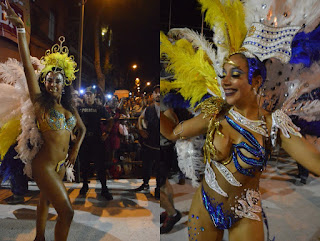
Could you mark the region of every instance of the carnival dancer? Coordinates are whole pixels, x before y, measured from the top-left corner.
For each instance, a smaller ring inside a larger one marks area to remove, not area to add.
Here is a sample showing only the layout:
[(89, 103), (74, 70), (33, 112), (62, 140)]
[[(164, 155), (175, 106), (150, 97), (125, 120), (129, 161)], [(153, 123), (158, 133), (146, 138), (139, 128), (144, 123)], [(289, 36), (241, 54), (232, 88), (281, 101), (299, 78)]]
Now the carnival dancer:
[[(68, 194), (62, 180), (64, 176), (66, 167), (73, 167), (75, 161), (83, 139), (85, 134), (85, 128), (77, 111), (71, 104), (71, 86), (72, 82), (75, 78), (76, 65), (72, 56), (68, 56), (69, 50), (61, 44), (65, 41), (63, 37), (59, 38), (60, 43), (53, 46), (51, 50), (46, 51), (46, 55), (40, 60), (45, 66), (41, 71), (39, 79), (37, 79), (34, 69), (30, 60), (30, 55), (27, 42), (24, 24), (11, 7), (7, 0), (0, 4), (5, 11), (8, 19), (17, 29), (19, 51), (23, 64), (30, 96), (35, 112), (37, 122), (43, 141), (41, 148), (32, 161), (32, 175), (40, 190), (40, 200), (37, 209), (36, 240), (45, 240), (45, 228), (48, 215), (49, 204), (51, 203), (57, 212), (58, 216), (55, 228), (55, 240), (60, 241), (67, 240), (69, 230), (74, 214)], [(70, 139), (73, 139), (73, 147), (69, 150)], [(73, 135), (77, 129), (77, 136)]]
[[(309, 13), (299, 13), (289, 18), (298, 25), (293, 26), (284, 21), (280, 22), (281, 16), (276, 16), (270, 20), (275, 6), (271, 6), (272, 1), (267, 1), (260, 12), (254, 9), (258, 8), (253, 1), (246, 1), (246, 8), (256, 15), (251, 18), (260, 21), (256, 23), (250, 23), (247, 32), (243, 3), (239, 1), (199, 0), (206, 15), (206, 20), (215, 31), (214, 41), (218, 48), (217, 51), (199, 35), (187, 29), (178, 30), (174, 33), (186, 37), (172, 44), (162, 33), (160, 52), (167, 55), (170, 60), (169, 70), (174, 72), (176, 80), (172, 82), (161, 81), (162, 92), (175, 88), (180, 88), (180, 93), (194, 105), (207, 93), (207, 88), (216, 95), (200, 103), (195, 110), (202, 110), (198, 116), (176, 125), (161, 112), (160, 119), (160, 133), (170, 140), (185, 139), (206, 133), (206, 139), (203, 150), (205, 162), (204, 179), (194, 195), (188, 218), (188, 230), (189, 240), (222, 240), (225, 228), (229, 233), (229, 240), (264, 241), (264, 236), (261, 197), (259, 190), (259, 181), (271, 151), (271, 144), (279, 143), (298, 163), (320, 175), (320, 152), (302, 136), (286, 113), (287, 109), (268, 112), (260, 107), (261, 92), (264, 82), (273, 74), (267, 74), (266, 67), (261, 61), (272, 57), (280, 60), (279, 68), (290, 61), (291, 64), (301, 63), (301, 56), (305, 57), (306, 51), (300, 48), (300, 53), (294, 46), (297, 40), (305, 43), (309, 40), (318, 39), (320, 34), (309, 35), (301, 31), (312, 31), (311, 24), (304, 16), (316, 9), (317, 1), (311, 1), (299, 8)], [(301, 72), (309, 71), (304, 64), (292, 68), (299, 68)], [(319, 60), (315, 53), (310, 60), (315, 62)], [(295, 11), (286, 11), (286, 16)], [(312, 21), (318, 21), (319, 11), (317, 16)], [(220, 86), (225, 96), (223, 101)], [(315, 47), (312, 51), (320, 51)], [(302, 21), (297, 23), (299, 16)]]

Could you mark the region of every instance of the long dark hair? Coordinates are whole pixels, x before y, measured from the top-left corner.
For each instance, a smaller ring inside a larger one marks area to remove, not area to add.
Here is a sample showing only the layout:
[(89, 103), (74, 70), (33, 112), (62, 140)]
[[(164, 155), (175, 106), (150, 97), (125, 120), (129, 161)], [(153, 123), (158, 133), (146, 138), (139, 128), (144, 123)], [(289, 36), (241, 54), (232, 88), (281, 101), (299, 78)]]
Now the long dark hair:
[[(54, 97), (46, 90), (44, 82), (46, 75), (44, 76), (40, 75), (38, 81), (40, 88), (41, 92), (36, 98), (36, 102), (43, 107), (44, 107), (45, 111), (47, 111), (54, 107)], [(72, 85), (68, 86), (65, 86), (62, 95), (61, 100), (61, 104), (64, 108), (72, 113), (75, 113), (75, 107), (72, 100), (73, 99), (72, 95), (73, 89)], [(62, 69), (54, 67), (53, 66), (52, 71), (61, 71)], [(61, 72), (64, 78), (65, 81), (66, 77), (66, 76)]]

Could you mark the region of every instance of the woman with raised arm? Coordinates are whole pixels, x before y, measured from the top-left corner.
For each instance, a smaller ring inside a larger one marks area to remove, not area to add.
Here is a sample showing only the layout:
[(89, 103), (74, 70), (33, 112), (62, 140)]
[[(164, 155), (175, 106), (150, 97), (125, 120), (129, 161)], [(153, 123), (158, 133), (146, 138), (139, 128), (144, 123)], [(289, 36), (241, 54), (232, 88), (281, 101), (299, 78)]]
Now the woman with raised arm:
[[(184, 38), (174, 42), (161, 34), (161, 40), (160, 53), (166, 55), (170, 62), (168, 70), (174, 72), (176, 78), (173, 82), (161, 81), (162, 92), (175, 88), (180, 88), (180, 93), (192, 103), (202, 101), (197, 107), (201, 112), (198, 116), (177, 125), (169, 120), (162, 112), (160, 116), (160, 133), (170, 140), (187, 139), (197, 135), (206, 134), (206, 140), (203, 148), (205, 165), (203, 179), (193, 198), (188, 220), (188, 230), (189, 240), (208, 241), (222, 241), (224, 230), (228, 230), (230, 241), (264, 241), (263, 219), (259, 183), (262, 172), (265, 167), (271, 151), (271, 144), (279, 143), (283, 149), (299, 163), (319, 175), (320, 171), (320, 152), (305, 139), (283, 110), (278, 110), (273, 113), (268, 112), (260, 107), (261, 89), (267, 77), (266, 68), (261, 61), (271, 56), (288, 62), (290, 54), (285, 55), (295, 35), (302, 27), (296, 26), (287, 26), (279, 30), (255, 22), (246, 35), (246, 26), (239, 27), (239, 23), (244, 22), (244, 17), (241, 13), (243, 6), (240, 1), (220, 1), (200, 0), (207, 15), (207, 20), (217, 35), (216, 43), (218, 47), (225, 49), (229, 46), (229, 52), (218, 65), (219, 59), (214, 50), (208, 50), (211, 46), (193, 32), (183, 29), (170, 31), (169, 35), (184, 36)], [(221, 67), (221, 86), (226, 97), (223, 101), (214, 74), (219, 72)], [(208, 88), (218, 96), (202, 100), (201, 89), (204, 85), (204, 94)], [(223, 11), (232, 9), (235, 19)], [(219, 20), (211, 20), (220, 14), (225, 16), (218, 16)], [(186, 150), (190, 156), (193, 150)], [(221, 32), (226, 34), (220, 39)], [(272, 42), (272, 53), (270, 47)]]
[[(76, 109), (72, 104), (71, 97), (71, 85), (76, 76), (74, 76), (76, 65), (72, 57), (68, 56), (68, 48), (61, 46), (65, 39), (60, 36), (60, 46), (56, 44), (51, 51), (47, 50), (45, 56), (40, 60), (45, 66), (42, 70), (38, 81), (30, 59), (30, 55), (26, 38), (24, 24), (11, 7), (7, 0), (0, 4), (7, 14), (7, 18), (17, 29), (19, 50), (25, 73), (30, 96), (35, 112), (37, 124), (42, 136), (43, 143), (39, 151), (32, 161), (32, 174), (40, 190), (40, 200), (37, 208), (36, 235), (35, 241), (45, 240), (45, 228), (48, 215), (49, 204), (51, 203), (57, 212), (58, 216), (55, 228), (55, 241), (62, 241), (67, 240), (69, 230), (74, 214), (68, 194), (62, 180), (65, 174), (66, 167), (73, 167), (85, 133), (85, 127)], [(74, 143), (69, 150), (70, 140)]]

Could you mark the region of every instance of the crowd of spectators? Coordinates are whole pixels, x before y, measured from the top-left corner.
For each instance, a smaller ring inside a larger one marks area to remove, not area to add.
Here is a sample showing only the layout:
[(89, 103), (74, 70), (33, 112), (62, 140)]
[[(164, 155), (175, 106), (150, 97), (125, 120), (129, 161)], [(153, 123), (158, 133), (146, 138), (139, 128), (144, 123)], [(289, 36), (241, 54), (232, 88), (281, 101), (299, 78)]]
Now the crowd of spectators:
[[(73, 92), (75, 104), (80, 111), (86, 104), (86, 98), (90, 95), (94, 94), (94, 105), (97, 106), (103, 107), (106, 112), (105, 114), (101, 116), (101, 122), (100, 124), (101, 134), (104, 134), (102, 148), (104, 148), (103, 153), (104, 159), (107, 169), (107, 175), (110, 178), (118, 178), (126, 175), (130, 176), (135, 164), (136, 163), (141, 165), (141, 157), (140, 152), (142, 140), (137, 127), (138, 118), (145, 109), (153, 102), (152, 93), (139, 96), (130, 96), (120, 98), (116, 95), (105, 97), (98, 88), (88, 87), (84, 93), (81, 96), (77, 90)], [(111, 127), (108, 126), (111, 121)], [(79, 158), (81, 161), (81, 154)]]

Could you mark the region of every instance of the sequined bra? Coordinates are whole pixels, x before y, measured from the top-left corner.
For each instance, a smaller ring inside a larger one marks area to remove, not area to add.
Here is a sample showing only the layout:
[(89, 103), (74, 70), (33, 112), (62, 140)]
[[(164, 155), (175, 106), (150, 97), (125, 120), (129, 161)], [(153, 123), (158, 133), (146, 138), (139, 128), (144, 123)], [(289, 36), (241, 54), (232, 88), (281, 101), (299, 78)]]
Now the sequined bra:
[(73, 116), (69, 117), (71, 118), (66, 119), (65, 115), (61, 113), (53, 108), (46, 112), (45, 112), (40, 120), (38, 120), (38, 127), (42, 133), (43, 132), (53, 130), (57, 131), (58, 130), (69, 130), (71, 133), (76, 124), (76, 118)]
[[(232, 159), (237, 170), (241, 173), (247, 176), (254, 176), (254, 171), (258, 169), (262, 170), (263, 168), (266, 164), (268, 158), (268, 154), (266, 152), (265, 148), (259, 144), (259, 143), (253, 135), (249, 132), (240, 126), (227, 116), (226, 117), (227, 122), (245, 138), (251, 145), (246, 144), (248, 143), (242, 142), (238, 144), (233, 144), (233, 146)], [(238, 161), (237, 156), (244, 162), (250, 165), (254, 167), (252, 168), (242, 168)], [(247, 151), (256, 157), (258, 159), (250, 158), (249, 158), (242, 153), (240, 149), (243, 149)]]

